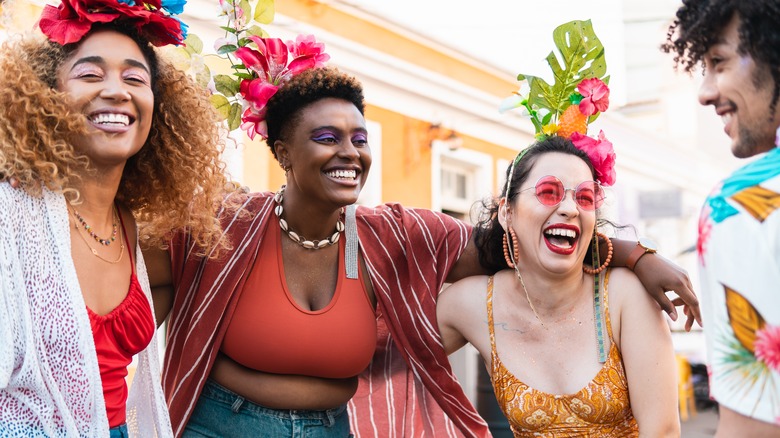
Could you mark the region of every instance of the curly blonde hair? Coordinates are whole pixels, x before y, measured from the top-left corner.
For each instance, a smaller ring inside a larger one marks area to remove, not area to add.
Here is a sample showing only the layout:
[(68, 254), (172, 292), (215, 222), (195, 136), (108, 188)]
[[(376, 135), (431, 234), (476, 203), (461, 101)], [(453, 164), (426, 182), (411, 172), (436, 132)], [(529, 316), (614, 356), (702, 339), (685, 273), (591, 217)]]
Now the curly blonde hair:
[[(201, 254), (218, 254), (220, 249), (229, 248), (229, 243), (222, 239), (223, 231), (215, 215), (225, 195), (231, 190), (220, 157), (224, 144), (224, 133), (218, 117), (208, 100), (207, 92), (198, 86), (184, 73), (162, 58), (145, 41), (122, 29), (114, 29), (133, 38), (152, 65), (154, 97), (154, 113), (149, 136), (142, 149), (126, 162), (116, 199), (132, 211), (139, 224), (139, 237), (145, 245), (165, 248), (174, 231), (187, 230), (201, 250)], [(71, 200), (79, 196), (73, 185), (90, 167), (89, 159), (76, 151), (69, 140), (87, 133), (86, 116), (70, 109), (66, 95), (56, 90), (57, 70), (73, 51), (75, 45), (61, 46), (36, 36), (27, 35), (4, 43), (0, 49), (0, 100), (4, 105), (0, 121), (0, 175), (16, 178), (31, 195), (39, 195), (43, 187), (64, 193)]]

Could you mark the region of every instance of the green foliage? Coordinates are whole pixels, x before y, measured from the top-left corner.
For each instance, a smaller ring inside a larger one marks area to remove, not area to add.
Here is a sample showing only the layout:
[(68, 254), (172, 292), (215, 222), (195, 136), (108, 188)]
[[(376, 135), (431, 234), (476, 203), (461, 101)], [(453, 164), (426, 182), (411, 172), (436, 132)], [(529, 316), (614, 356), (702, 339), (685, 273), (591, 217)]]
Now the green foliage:
[(190, 33), (184, 41), (185, 45), (185, 49), (188, 53), (193, 54), (201, 54), (203, 49), (203, 42), (196, 34)]
[(220, 94), (214, 94), (209, 97), (211, 103), (217, 111), (220, 116), (224, 119), (228, 118), (230, 114), (230, 104), (227, 98)]
[(256, 21), (262, 24), (269, 24), (273, 21), (275, 13), (275, 9), (274, 0), (258, 0), (255, 11), (253, 17), (254, 21)]
[[(566, 23), (556, 28), (553, 33), (553, 39), (558, 52), (558, 57), (555, 51), (551, 51), (546, 59), (552, 70), (556, 82), (551, 85), (541, 78), (536, 76), (520, 74), (517, 80), (527, 80), (530, 87), (528, 103), (531, 108), (547, 108), (555, 119), (570, 105), (569, 96), (574, 92), (579, 82), (587, 78), (596, 77), (608, 84), (607, 67), (603, 46), (593, 30), (591, 20)], [(595, 120), (596, 114), (591, 118)]]
[(233, 97), (238, 93), (240, 86), (239, 82), (235, 80), (232, 76), (224, 75), (214, 75), (214, 82), (216, 90), (221, 93), (227, 97)]
[(234, 130), (239, 128), (241, 123), (242, 105), (235, 102), (230, 105), (229, 114), (227, 118), (228, 126), (229, 130)]

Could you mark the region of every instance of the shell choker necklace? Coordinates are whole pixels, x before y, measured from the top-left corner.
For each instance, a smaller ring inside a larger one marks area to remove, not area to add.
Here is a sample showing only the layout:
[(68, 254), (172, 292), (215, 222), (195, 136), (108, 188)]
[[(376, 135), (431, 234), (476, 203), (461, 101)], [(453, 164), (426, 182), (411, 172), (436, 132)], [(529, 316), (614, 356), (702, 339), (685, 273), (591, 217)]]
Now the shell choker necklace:
[[(284, 191), (287, 185), (282, 185), (279, 191), (275, 194), (274, 199), (276, 206), (274, 211), (279, 221), (280, 228), (284, 231), (291, 240), (306, 249), (315, 250), (331, 246), (338, 242), (341, 234), (345, 229), (344, 223), (340, 218), (336, 224), (336, 231), (329, 237), (318, 240), (308, 240), (303, 236), (290, 229), (285, 219), (282, 218), (283, 210), (282, 202), (284, 197)], [(342, 215), (345, 210), (342, 207)]]

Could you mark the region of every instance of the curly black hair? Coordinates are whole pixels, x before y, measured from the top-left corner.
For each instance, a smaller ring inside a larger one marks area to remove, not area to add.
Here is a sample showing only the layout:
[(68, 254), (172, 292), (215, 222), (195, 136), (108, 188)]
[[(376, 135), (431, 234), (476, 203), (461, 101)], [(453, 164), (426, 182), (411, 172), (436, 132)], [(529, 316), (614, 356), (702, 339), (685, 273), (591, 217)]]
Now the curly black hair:
[(274, 156), (278, 160), (274, 144), (286, 134), (289, 128), (296, 125), (302, 109), (310, 104), (325, 98), (331, 97), (345, 100), (353, 104), (364, 115), (365, 106), (362, 86), (357, 79), (332, 67), (326, 67), (307, 70), (293, 77), (281, 86), (274, 96), (268, 101), (266, 119), (268, 136), (266, 142)]
[(703, 61), (703, 57), (712, 45), (716, 43), (723, 28), (737, 15), (740, 21), (738, 31), (740, 39), (738, 50), (741, 54), (749, 54), (757, 64), (768, 68), (774, 83), (773, 96), (770, 109), (774, 114), (780, 93), (780, 18), (780, 0), (683, 0), (683, 5), (677, 12), (675, 22), (668, 28), (667, 41), (660, 47), (665, 53), (673, 53), (676, 65), (683, 67), (686, 72), (690, 72)]

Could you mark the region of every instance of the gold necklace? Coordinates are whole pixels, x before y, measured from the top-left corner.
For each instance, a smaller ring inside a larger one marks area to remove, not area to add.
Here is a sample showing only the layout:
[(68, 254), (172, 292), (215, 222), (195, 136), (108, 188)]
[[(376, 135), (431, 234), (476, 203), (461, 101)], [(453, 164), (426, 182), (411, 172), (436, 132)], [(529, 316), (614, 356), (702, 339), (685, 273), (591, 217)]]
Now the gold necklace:
[(124, 252), (123, 233), (123, 229), (119, 232), (120, 242), (120, 252), (119, 257), (115, 260), (110, 260), (105, 258), (98, 253), (96, 249), (91, 246), (86, 238), (82, 234), (78, 225), (78, 223), (74, 222), (74, 228), (79, 236), (86, 245), (91, 251), (94, 256), (108, 263), (113, 264), (117, 264), (122, 260)]
[(544, 323), (539, 316), (531, 300), (522, 276), (521, 275), (518, 268), (516, 263), (514, 269), (515, 273), (518, 278), (525, 293), (525, 296), (529, 305), (537, 320), (539, 321), (543, 328), (547, 329)]

